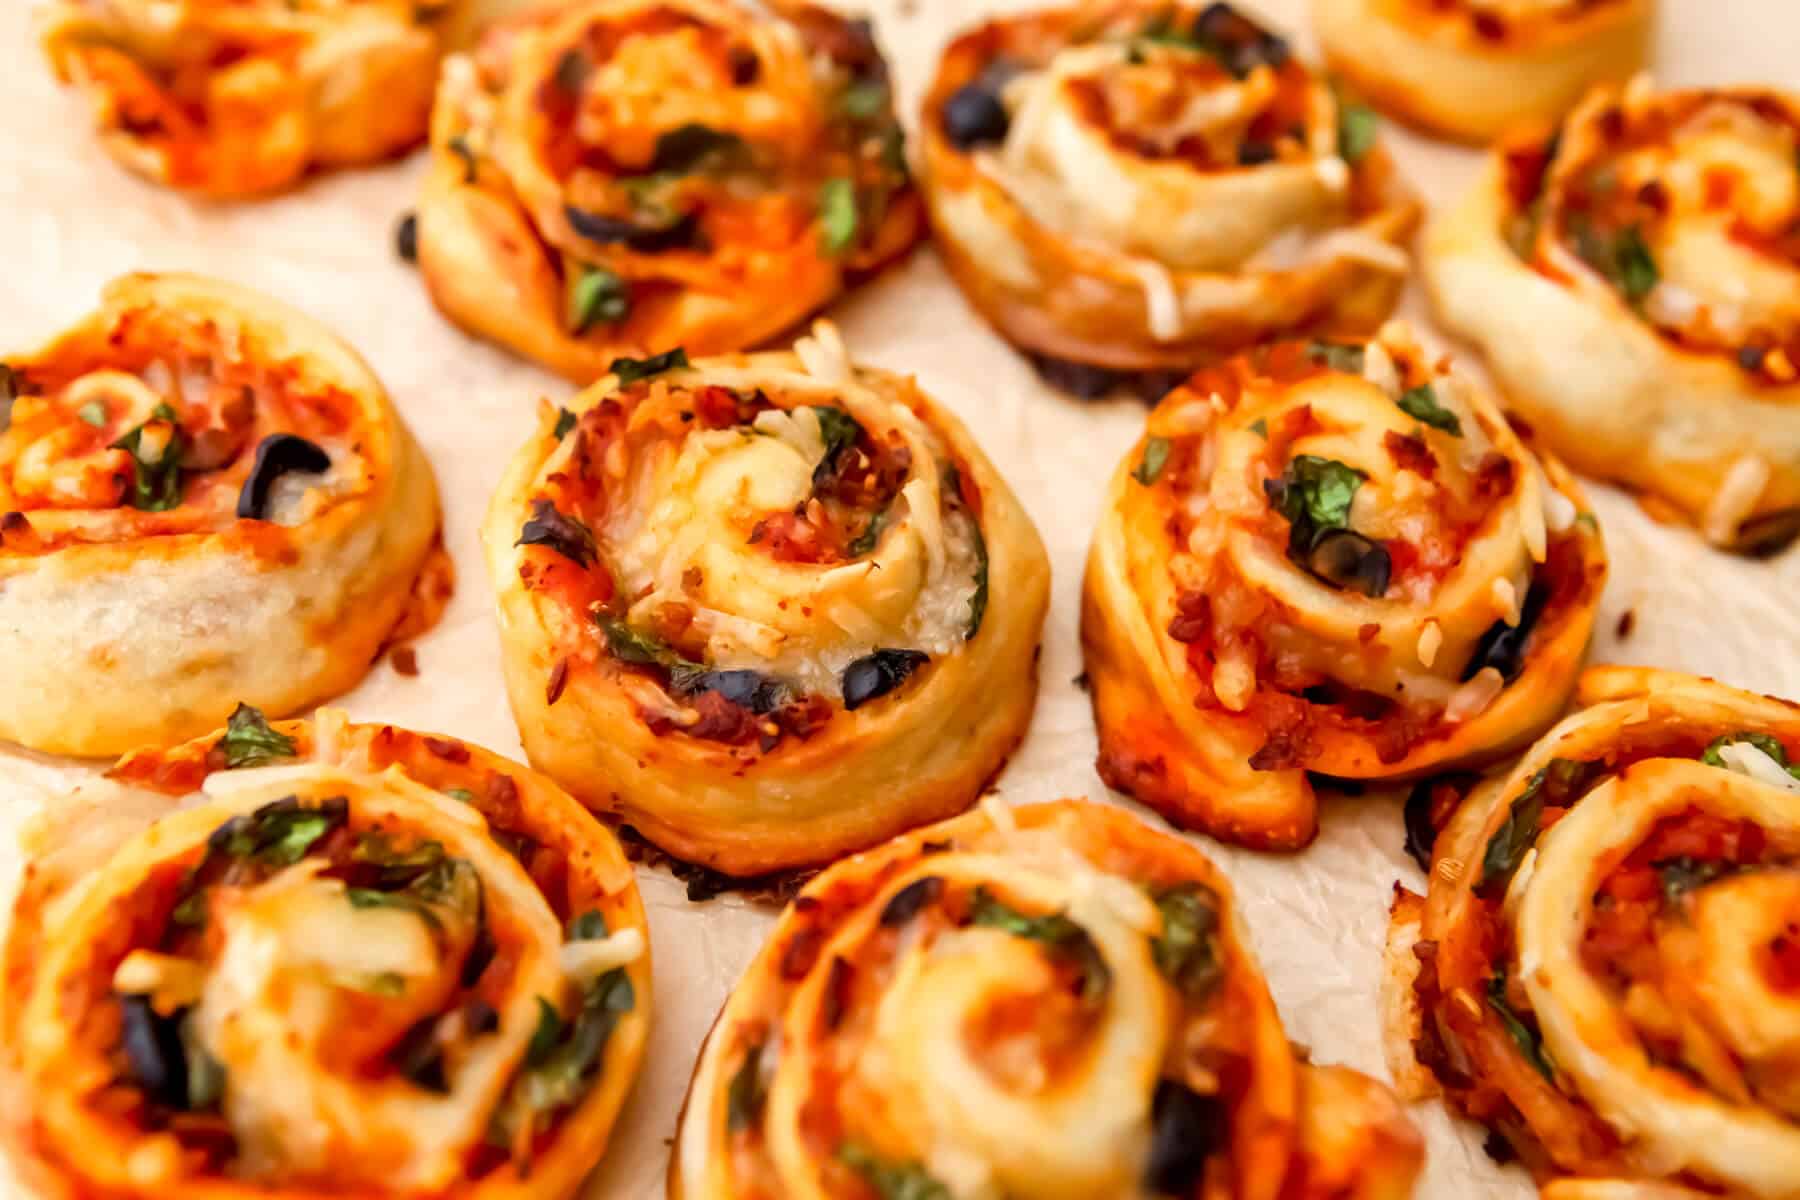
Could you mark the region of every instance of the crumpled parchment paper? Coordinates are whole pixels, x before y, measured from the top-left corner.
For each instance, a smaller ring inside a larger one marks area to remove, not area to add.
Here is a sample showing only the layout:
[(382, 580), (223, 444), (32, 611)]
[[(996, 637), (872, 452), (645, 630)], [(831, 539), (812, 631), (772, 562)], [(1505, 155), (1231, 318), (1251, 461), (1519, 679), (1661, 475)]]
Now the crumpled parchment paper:
[[(393, 226), (412, 205), (423, 155), (380, 169), (327, 176), (272, 202), (226, 206), (193, 201), (129, 177), (94, 142), (84, 104), (55, 87), (35, 48), (29, 0), (0, 0), (0, 354), (30, 346), (91, 308), (104, 281), (127, 270), (193, 270), (268, 291), (324, 320), (370, 360), (432, 459), (446, 507), (446, 541), (459, 569), (458, 594), (440, 626), (416, 642), (419, 676), (403, 678), (384, 662), (341, 703), (354, 718), (446, 732), (515, 756), (520, 748), (503, 695), (491, 596), (477, 544), (477, 525), (505, 459), (528, 434), (536, 399), (570, 393), (555, 377), (460, 334), (434, 312), (414, 271), (394, 254)], [(1082, 403), (1045, 389), (1021, 359), (976, 320), (929, 248), (833, 308), (854, 352), (870, 364), (912, 373), (971, 426), (1040, 527), (1054, 560), (1054, 593), (1042, 653), (1042, 694), (1029, 737), (998, 782), (1006, 801), (1110, 796), (1094, 772), (1095, 739), (1087, 697), (1073, 682), (1081, 670), (1077, 623), (1080, 576), (1107, 475), (1140, 433), (1144, 409), (1134, 402)], [(1403, 854), (1397, 797), (1373, 792), (1327, 805), (1319, 841), (1297, 857), (1256, 856), (1200, 840), (1231, 875), (1290, 1036), (1322, 1062), (1344, 1062), (1384, 1077), (1375, 998), (1388, 901), (1396, 879), (1419, 887), (1419, 872)], [(1591, 484), (1613, 562), (1592, 660), (1649, 664), (1702, 673), (1771, 693), (1800, 698), (1800, 548), (1771, 562), (1743, 562), (1712, 552), (1687, 530), (1657, 526), (1623, 493)], [(660, 1198), (670, 1136), (697, 1049), (729, 987), (761, 943), (774, 911), (731, 896), (695, 905), (665, 871), (640, 869), (655, 953), (655, 1029), (643, 1073), (587, 1195), (617, 1200)], [(1791, 48), (1800, 42), (1800, 10), (1786, 0), (1666, 0), (1654, 65), (1661, 83), (1795, 82)], [(875, 0), (867, 5), (890, 57), (909, 122), (944, 43), (986, 14), (1029, 8), (1025, 0)], [(1522, 1170), (1495, 1166), (1481, 1150), (1482, 1132), (1428, 1102), (1414, 1112), (1429, 1141), (1429, 1165), (1417, 1195), (1428, 1200), (1519, 1200), (1533, 1194)], [(15, 835), (29, 816), (92, 766), (0, 748), (0, 897), (10, 897), (21, 864)], [(1389, 129), (1404, 171), (1433, 206), (1450, 202), (1471, 177), (1479, 156)], [(1244, 0), (1311, 54), (1304, 0)], [(0, 1168), (0, 1197), (28, 1194)], [(1420, 319), (1426, 310), (1415, 288), (1403, 312)], [(993, 604), (1007, 604), (1006, 580), (995, 579)]]

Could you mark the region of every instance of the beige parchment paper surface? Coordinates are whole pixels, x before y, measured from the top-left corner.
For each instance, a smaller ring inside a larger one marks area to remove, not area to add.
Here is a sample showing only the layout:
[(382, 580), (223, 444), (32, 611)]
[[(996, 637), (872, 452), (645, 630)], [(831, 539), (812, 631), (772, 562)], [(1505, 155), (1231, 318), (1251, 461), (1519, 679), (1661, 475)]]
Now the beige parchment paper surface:
[[(186, 199), (129, 177), (99, 150), (77, 97), (56, 90), (34, 44), (30, 0), (0, 0), (0, 354), (30, 346), (91, 308), (104, 281), (127, 270), (196, 270), (260, 289), (322, 318), (372, 362), (432, 460), (446, 505), (446, 539), (461, 578), (443, 623), (416, 643), (420, 675), (403, 678), (384, 662), (342, 702), (354, 718), (449, 733), (515, 756), (520, 746), (503, 696), (492, 601), (476, 539), (479, 520), (505, 459), (529, 433), (536, 399), (569, 393), (555, 377), (459, 334), (434, 312), (414, 271), (394, 255), (393, 225), (412, 204), (423, 156), (379, 169), (325, 177), (274, 201), (225, 207)], [(1132, 402), (1081, 404), (1042, 387), (1025, 364), (975, 319), (929, 248), (832, 309), (856, 354), (873, 365), (914, 373), (971, 426), (1038, 524), (1054, 558), (1054, 598), (1044, 637), (1041, 697), (1029, 737), (998, 782), (1010, 803), (1075, 795), (1112, 799), (1094, 772), (1095, 739), (1087, 698), (1072, 681), (1082, 671), (1076, 630), (1081, 569), (1107, 475), (1139, 434), (1144, 408)], [(1324, 1062), (1344, 1062), (1384, 1077), (1375, 998), (1387, 902), (1396, 879), (1419, 887), (1418, 871), (1403, 854), (1397, 798), (1373, 793), (1328, 805), (1318, 843), (1296, 857), (1262, 857), (1201, 841), (1232, 877), (1290, 1036)], [(1740, 562), (1709, 551), (1690, 532), (1656, 526), (1621, 492), (1592, 486), (1614, 564), (1592, 659), (1680, 668), (1777, 694), (1800, 698), (1800, 548), (1772, 562)], [(694, 906), (665, 872), (638, 871), (653, 930), (656, 1026), (642, 1075), (587, 1196), (635, 1200), (660, 1197), (673, 1123), (700, 1041), (730, 986), (762, 941), (774, 913), (730, 896)], [(1665, 0), (1654, 67), (1667, 85), (1757, 81), (1799, 85), (1800, 6), (1789, 0)], [(894, 66), (909, 120), (944, 43), (983, 15), (1028, 7), (1022, 0), (875, 0), (867, 5)], [(1429, 1200), (1519, 1200), (1532, 1194), (1522, 1171), (1496, 1167), (1480, 1150), (1481, 1133), (1428, 1102), (1414, 1114), (1429, 1141), (1429, 1165), (1418, 1195)], [(15, 835), (28, 817), (93, 766), (0, 749), (0, 897), (10, 897), (21, 865)], [(1403, 167), (1433, 207), (1450, 202), (1470, 178), (1479, 157), (1388, 129)], [(1245, 0), (1311, 53), (1304, 0)], [(0, 1166), (0, 1197), (26, 1195)], [(1006, 580), (994, 580), (994, 604), (1007, 604)], [(1424, 318), (1416, 288), (1403, 311)], [(1619, 619), (1630, 611), (1636, 628), (1621, 637)]]

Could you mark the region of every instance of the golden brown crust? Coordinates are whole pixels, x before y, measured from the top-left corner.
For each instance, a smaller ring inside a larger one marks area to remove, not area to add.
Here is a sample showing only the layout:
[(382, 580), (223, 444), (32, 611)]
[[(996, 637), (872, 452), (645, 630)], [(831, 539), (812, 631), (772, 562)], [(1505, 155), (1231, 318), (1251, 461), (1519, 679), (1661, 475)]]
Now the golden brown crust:
[(447, 62), (432, 117), (432, 155), (418, 211), (420, 265), (435, 304), (457, 324), (584, 384), (602, 376), (617, 357), (646, 356), (680, 345), (696, 356), (753, 347), (796, 325), (857, 278), (877, 270), (911, 248), (923, 226), (922, 207), (908, 179), (889, 98), (887, 69), (867, 28), (804, 2), (748, 5), (737, 0), (584, 0), (574, 5), (535, 5), (490, 30), (476, 51)]
[(1486, 143), (1517, 126), (1557, 120), (1594, 84), (1623, 82), (1646, 63), (1655, 20), (1655, 0), (1572, 0), (1558, 7), (1522, 6), (1510, 13), (1504, 0), (1312, 0), (1313, 16), (1328, 67), (1385, 112), (1433, 133), (1467, 142)]
[[(1403, 248), (1420, 212), (1366, 122), (1341, 141), (1344, 112), (1328, 88), (1288, 55), (1285, 43), (1217, 4), (1203, 18), (1198, 6), (1117, 2), (995, 21), (964, 34), (947, 49), (924, 105), (922, 139), (927, 198), (941, 254), (970, 301), (1003, 336), (1039, 356), (1125, 371), (1191, 367), (1284, 332), (1372, 332), (1393, 308), (1408, 265)], [(1234, 47), (1221, 65), (1181, 31), (1218, 18), (1221, 11)], [(972, 100), (1005, 107), (998, 125), (978, 135), (964, 129)]]
[(395, 156), (423, 139), (442, 45), (442, 26), (461, 0), (359, 0), (330, 4), (281, 0), (226, 4), (180, 0), (148, 10), (116, 0), (55, 0), (44, 12), (42, 43), (59, 79), (87, 93), (105, 148), (126, 167), (168, 186), (220, 199), (243, 199), (284, 189), (298, 182), (309, 170), (363, 165)]
[(1550, 446), (1580, 471), (1626, 484), (1679, 513), (1715, 545), (1756, 551), (1791, 538), (1800, 508), (1800, 310), (1795, 304), (1800, 252), (1792, 233), (1800, 202), (1793, 164), (1800, 147), (1800, 98), (1756, 87), (1653, 93), (1642, 79), (1623, 89), (1596, 88), (1549, 140), (1541, 130), (1523, 132), (1497, 148), (1468, 198), (1436, 219), (1426, 237), (1425, 274), (1435, 305), (1446, 323), (1481, 347), (1513, 404)]
[[(650, 966), (642, 904), (619, 844), (559, 788), (517, 764), (460, 741), (376, 725), (345, 725), (342, 714), (323, 709), (313, 722), (263, 724), (252, 743), (229, 731), (165, 750), (138, 751), (63, 801), (38, 827), (0, 976), (0, 1065), (10, 1082), (4, 1129), (7, 1147), (43, 1194), (73, 1200), (146, 1200), (160, 1196), (387, 1197), (455, 1193), (496, 1200), (570, 1196), (601, 1155), (642, 1056), (649, 1030)], [(597, 912), (622, 960), (606, 983), (615, 1016), (586, 1082), (528, 1119), (526, 1044), (542, 1021), (538, 999), (576, 1019), (582, 994), (568, 955), (588, 943), (564, 942), (564, 923)], [(121, 1050), (123, 1005), (141, 987), (190, 1054), (182, 1103), (140, 1074), (143, 1050)], [(418, 940), (415, 925), (425, 917), (441, 960), (378, 988), (363, 974)], [(256, 838), (284, 808), (324, 827), (274, 849)], [(267, 994), (249, 988), (261, 960), (244, 957), (258, 936), (289, 973)], [(200, 1054), (224, 1068), (217, 1098), (193, 1100)], [(437, 1060), (420, 1058), (417, 1017), (436, 1012)], [(485, 1147), (491, 1120), (518, 1131), (510, 1151)], [(252, 1032), (280, 1029), (281, 1052)], [(312, 914), (283, 931), (281, 912)], [(269, 754), (232, 767), (253, 744)]]
[(1577, 1200), (1717, 1194), (1772, 1198), (1790, 1190), (1799, 1148), (1778, 1068), (1778, 1017), (1788, 1003), (1786, 952), (1777, 927), (1792, 910), (1792, 864), (1800, 848), (1791, 817), (1796, 786), (1782, 764), (1800, 741), (1800, 707), (1690, 676), (1638, 668), (1604, 667), (1585, 673), (1579, 691), (1582, 708), (1544, 736), (1517, 765), (1474, 791), (1439, 837), (1422, 911), (1398, 907), (1395, 921), (1418, 920), (1410, 998), (1422, 1017), (1414, 1047), (1456, 1107), (1506, 1138), (1554, 1196)]
[(738, 1200), (835, 1195), (881, 1174), (922, 1190), (946, 1180), (1023, 1195), (1224, 1194), (1264, 1200), (1395, 1199), (1409, 1195), (1423, 1156), (1420, 1140), (1388, 1090), (1353, 1071), (1297, 1064), (1251, 954), (1226, 880), (1197, 850), (1110, 807), (1067, 801), (1008, 810), (995, 804), (840, 862), (813, 881), (789, 907), (727, 1001), (699, 1057), (669, 1166), (669, 1200)]
[(1605, 575), (1604, 551), (1581, 494), (1555, 461), (1534, 456), (1487, 398), (1392, 327), (1368, 343), (1283, 343), (1198, 373), (1152, 412), (1146, 436), (1117, 469), (1090, 554), (1083, 594), (1083, 646), (1099, 732), (1101, 776), (1177, 823), (1260, 849), (1294, 849), (1317, 832), (1312, 773), (1351, 780), (1399, 780), (1496, 758), (1554, 721), (1574, 685)]
[[(133, 274), (108, 286), (100, 309), (40, 349), (8, 358), (8, 423), (0, 438), (0, 653), (13, 683), (0, 700), (0, 736), (49, 752), (98, 756), (195, 735), (220, 723), (240, 700), (283, 715), (353, 687), (398, 625), (414, 634), (434, 619), (451, 584), (432, 472), (380, 384), (354, 352), (309, 317), (243, 289), (193, 276)], [(266, 446), (284, 437), (304, 439), (285, 472), (254, 465)]]
[(969, 433), (907, 378), (849, 365), (835, 330), (823, 323), (798, 352), (705, 360), (624, 385), (611, 375), (573, 399), (566, 419), (548, 411), (501, 481), (483, 533), (498, 597), (509, 694), (529, 758), (595, 808), (616, 813), (673, 855), (737, 876), (818, 863), (971, 805), (1022, 737), (1036, 698), (1036, 654), (1048, 599), (1048, 562), (1036, 529)]

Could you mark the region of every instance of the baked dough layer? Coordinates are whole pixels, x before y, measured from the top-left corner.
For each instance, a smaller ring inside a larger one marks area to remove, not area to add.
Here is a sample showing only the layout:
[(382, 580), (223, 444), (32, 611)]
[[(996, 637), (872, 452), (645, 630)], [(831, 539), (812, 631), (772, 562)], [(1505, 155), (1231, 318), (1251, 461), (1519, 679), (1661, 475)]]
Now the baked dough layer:
[(962, 35), (947, 49), (924, 104), (922, 138), (926, 194), (939, 249), (970, 302), (1005, 338), (1038, 356), (1121, 371), (1187, 368), (1286, 332), (1330, 329), (1371, 333), (1392, 310), (1409, 265), (1404, 245), (1420, 213), (1375, 134), (1372, 113), (1347, 106), (1276, 37), (1224, 5), (1178, 5), (1144, 0), (1050, 11), (987, 23)]
[(884, 61), (868, 27), (809, 4), (739, 0), (582, 0), (565, 5), (536, 5), (492, 28), (474, 51), (446, 62), (432, 118), (432, 154), (418, 209), (419, 261), (433, 301), (456, 324), (585, 385), (603, 375), (614, 356), (657, 354), (679, 345), (696, 355), (752, 348), (801, 322), (855, 280), (894, 260), (913, 245), (923, 228), (922, 207), (910, 183)]
[(466, 1196), (486, 1200), (570, 1197), (599, 1159), (642, 1058), (650, 1025), (651, 972), (644, 910), (619, 843), (567, 794), (524, 767), (457, 740), (380, 725), (352, 725), (330, 708), (306, 722), (270, 723), (242, 708), (223, 731), (180, 746), (139, 751), (54, 803), (30, 836), (32, 862), (16, 904), (0, 981), (0, 1069), (7, 1081), (1, 1133), (32, 1184), (48, 1196), (144, 1200), (162, 1197)]
[(1487, 143), (1521, 125), (1551, 123), (1565, 114), (1595, 84), (1622, 83), (1646, 64), (1654, 30), (1656, 0), (1312, 0), (1313, 19), (1328, 66), (1386, 112), (1432, 132), (1466, 142)]
[(1575, 711), (1541, 739), (1514, 768), (1489, 777), (1437, 824), (1426, 896), (1400, 892), (1389, 966), (1390, 1057), (1422, 1094), (1441, 1087), (1458, 1109), (1505, 1137), (1545, 1186), (1546, 1197), (1727, 1195), (1770, 1199), (1791, 1195), (1800, 1176), (1800, 1148), (1790, 1070), (1794, 1031), (1789, 925), (1800, 902), (1794, 867), (1800, 848), (1790, 756), (1800, 744), (1800, 707), (1695, 677), (1641, 668), (1601, 667), (1583, 674)]
[(1392, 324), (1370, 341), (1281, 343), (1197, 373), (1152, 410), (1144, 437), (1115, 471), (1089, 556), (1083, 592), (1082, 640), (1099, 735), (1101, 777), (1182, 825), (1260, 848), (1291, 849), (1308, 844), (1318, 829), (1311, 774), (1350, 780), (1397, 780), (1497, 757), (1542, 732), (1564, 705), (1587, 645), (1607, 566), (1598, 530), (1579, 490), (1555, 460), (1534, 454), (1481, 389)]
[(1071, 800), (1009, 809), (992, 800), (980, 810), (913, 833), (829, 868), (791, 903), (725, 1003), (698, 1060), (672, 1150), (669, 1200), (737, 1200), (769, 1195), (811, 1200), (846, 1193), (850, 1179), (885, 1180), (892, 1195), (1009, 1195), (1078, 1200), (1203, 1192), (1254, 1198), (1333, 1196), (1396, 1200), (1409, 1195), (1422, 1162), (1422, 1141), (1387, 1088), (1351, 1070), (1298, 1062), (1259, 971), (1225, 877), (1194, 848), (1111, 807)]
[(59, 79), (80, 89), (91, 103), (104, 148), (122, 164), (151, 180), (215, 198), (240, 200), (295, 185), (308, 171), (363, 165), (396, 156), (424, 138), (446, 25), (461, 13), (463, 0), (161, 0), (54, 0), (43, 13), (42, 45)]
[(834, 328), (822, 321), (796, 351), (700, 360), (691, 366), (630, 360), (542, 420), (504, 474), (482, 531), (498, 600), (508, 691), (529, 759), (593, 807), (617, 814), (673, 854), (739, 876), (817, 863), (969, 806), (1022, 737), (1036, 698), (1036, 656), (1048, 599), (1049, 564), (1037, 530), (967, 430), (908, 378), (852, 364)]
[(1791, 231), (1800, 213), (1800, 183), (1793, 166), (1800, 149), (1800, 98), (1763, 88), (1655, 93), (1642, 78), (1625, 89), (1597, 88), (1551, 138), (1524, 134), (1497, 149), (1469, 197), (1434, 221), (1425, 238), (1425, 279), (1444, 322), (1480, 346), (1513, 404), (1551, 447), (1580, 471), (1634, 487), (1675, 509), (1716, 545), (1754, 550), (1790, 538), (1800, 518), (1800, 250)]
[[(219, 725), (241, 700), (282, 716), (353, 687), (401, 623), (409, 634), (432, 622), (449, 592), (451, 567), (438, 544), (440, 513), (431, 469), (376, 378), (356, 354), (312, 318), (236, 286), (184, 275), (131, 275), (109, 284), (98, 310), (36, 351), (7, 358), (6, 426), (0, 437), (0, 656), (8, 686), (0, 691), (0, 737), (47, 752), (98, 756), (193, 736)], [(256, 467), (261, 448), (282, 435), (303, 439), (329, 462), (322, 471), (303, 449), (285, 472)], [(257, 518), (237, 516), (255, 478), (265, 483)]]

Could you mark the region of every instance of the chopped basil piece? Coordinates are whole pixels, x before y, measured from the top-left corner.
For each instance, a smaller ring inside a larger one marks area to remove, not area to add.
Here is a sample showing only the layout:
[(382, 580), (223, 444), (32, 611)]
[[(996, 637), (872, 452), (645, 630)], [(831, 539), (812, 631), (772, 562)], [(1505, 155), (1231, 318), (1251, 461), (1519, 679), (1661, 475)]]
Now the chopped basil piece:
[(1362, 104), (1339, 102), (1337, 136), (1339, 154), (1348, 163), (1355, 166), (1375, 147), (1380, 122), (1372, 109)]
[(569, 288), (566, 319), (573, 335), (580, 336), (597, 323), (614, 324), (628, 317), (630, 309), (630, 289), (625, 280), (614, 272), (603, 267), (586, 267), (573, 279)]
[(540, 995), (536, 998), (538, 1007), (538, 1021), (527, 1047), (525, 1062), (529, 1066), (535, 1067), (546, 1061), (563, 1036), (566, 1026), (557, 1008), (546, 998)]
[(1564, 808), (1579, 797), (1598, 769), (1594, 763), (1556, 758), (1533, 775), (1512, 805), (1506, 818), (1490, 839), (1484, 854), (1482, 875), (1476, 889), (1479, 895), (1491, 897), (1502, 893), (1538, 835), (1542, 813), (1547, 801)]
[(533, 514), (523, 526), (515, 546), (543, 545), (584, 569), (592, 566), (597, 559), (597, 547), (593, 533), (584, 522), (557, 509), (550, 500), (533, 500)]
[(464, 788), (452, 788), (443, 790), (445, 795), (460, 802), (467, 804), (473, 804), (476, 798), (473, 792)]
[(1289, 553), (1309, 551), (1321, 532), (1347, 528), (1350, 510), (1355, 494), (1366, 477), (1364, 473), (1341, 462), (1312, 455), (1300, 455), (1291, 460), (1281, 478), (1265, 481), (1265, 491), (1276, 508), (1291, 524)]
[(1250, 430), (1260, 438), (1266, 441), (1268, 437), (1268, 429), (1266, 419), (1259, 418), (1249, 426)]
[[(113, 443), (111, 448), (125, 450), (130, 454), (134, 467), (134, 479), (128, 498), (133, 507), (144, 511), (161, 512), (177, 507), (181, 503), (182, 487), (180, 463), (185, 446), (176, 411), (164, 402), (155, 407), (150, 420), (132, 429)], [(166, 425), (169, 432), (161, 444), (144, 445), (145, 435), (152, 424)]]
[(855, 187), (850, 179), (839, 177), (827, 180), (820, 190), (818, 199), (821, 227), (821, 244), (826, 255), (839, 257), (852, 247), (858, 235), (859, 219)]
[(729, 1084), (727, 1098), (728, 1131), (737, 1132), (752, 1126), (760, 1116), (766, 1097), (766, 1090), (761, 1073), (761, 1057), (764, 1047), (760, 1043), (747, 1048), (743, 1059)]
[(1489, 978), (1486, 991), (1487, 1002), (1499, 1017), (1507, 1032), (1528, 1062), (1547, 1079), (1554, 1080), (1553, 1070), (1539, 1038), (1512, 1010), (1506, 998), (1506, 974), (1502, 971)]
[(171, 911), (170, 920), (175, 924), (187, 927), (199, 927), (204, 926), (209, 906), (204, 890), (196, 890), (182, 898)]
[(1033, 916), (1022, 913), (995, 897), (983, 887), (978, 887), (973, 894), (970, 911), (970, 922), (977, 927), (996, 928), (1017, 937), (1043, 943), (1055, 952), (1075, 962), (1081, 970), (1083, 1000), (1092, 1003), (1101, 999), (1110, 986), (1112, 972), (1085, 929), (1061, 913)]
[(1146, 440), (1142, 457), (1138, 465), (1131, 473), (1133, 478), (1142, 485), (1149, 486), (1159, 478), (1165, 467), (1170, 454), (1171, 444), (1167, 437), (1151, 436)]
[(818, 488), (832, 476), (841, 453), (852, 446), (863, 435), (863, 429), (853, 416), (843, 409), (829, 406), (810, 406), (818, 421), (825, 454), (815, 468), (812, 478), (813, 487)]
[(540, 1022), (527, 1051), (527, 1069), (518, 1084), (518, 1095), (524, 1107), (534, 1113), (554, 1112), (578, 1101), (590, 1086), (608, 1039), (623, 1015), (635, 1007), (635, 991), (627, 973), (621, 967), (603, 973), (584, 988), (579, 1009), (572, 1020), (566, 1021), (540, 996)]
[(1190, 1002), (1199, 1002), (1211, 995), (1223, 976), (1223, 964), (1219, 945), (1220, 921), (1218, 894), (1203, 885), (1187, 883), (1154, 894), (1163, 922), (1162, 930), (1152, 944), (1153, 957), (1159, 970)]
[(206, 1111), (216, 1108), (223, 1096), (226, 1080), (225, 1067), (206, 1050), (190, 1018), (183, 1023), (181, 1030), (184, 1045), (187, 1082), (187, 1107), (189, 1111)]
[(881, 533), (891, 518), (891, 508), (883, 508), (872, 515), (862, 531), (847, 547), (847, 553), (850, 558), (860, 557), (873, 551), (878, 542)]
[(1458, 416), (1440, 405), (1431, 384), (1427, 383), (1406, 390), (1398, 400), (1398, 407), (1404, 412), (1425, 424), (1460, 438), (1462, 431)]
[(98, 428), (104, 428), (110, 419), (104, 401), (94, 400), (83, 405), (78, 411), (77, 415), (83, 422)]
[(559, 408), (557, 419), (553, 428), (553, 437), (559, 440), (566, 436), (577, 424), (578, 419), (574, 413), (565, 408)]
[(854, 1141), (847, 1141), (838, 1146), (837, 1159), (858, 1173), (882, 1200), (953, 1200), (950, 1191), (930, 1175), (921, 1164), (909, 1162), (894, 1162), (883, 1158), (873, 1150)]
[(840, 96), (839, 105), (844, 114), (854, 120), (869, 120), (882, 114), (888, 105), (889, 89), (883, 81), (870, 79), (856, 81), (850, 84)]
[(1747, 743), (1765, 754), (1790, 775), (1800, 779), (1800, 768), (1791, 763), (1784, 746), (1779, 740), (1769, 734), (1752, 731), (1740, 731), (1714, 739), (1703, 751), (1702, 760), (1707, 765), (1729, 769), (1719, 752), (1726, 746), (1736, 743)]
[(1652, 864), (1657, 870), (1665, 904), (1674, 905), (1687, 893), (1705, 885), (1727, 873), (1727, 863), (1682, 856), (1674, 859), (1660, 861)]
[(429, 874), (439, 869), (447, 860), (443, 844), (434, 840), (424, 840), (405, 852), (395, 849), (387, 835), (378, 829), (358, 835), (351, 849), (351, 861), (364, 869), (369, 886), (387, 890), (396, 890), (411, 887)]
[(659, 639), (631, 628), (626, 622), (602, 617), (599, 623), (610, 653), (621, 661), (637, 665), (652, 665), (675, 669), (684, 669), (697, 673), (706, 671), (703, 665), (684, 660), (671, 646)]
[(274, 866), (291, 866), (305, 857), (315, 844), (347, 820), (348, 803), (345, 797), (332, 797), (310, 806), (291, 796), (263, 806), (249, 814), (233, 817), (215, 830), (207, 841), (207, 853), (238, 859), (252, 859)]
[(296, 757), (296, 743), (292, 738), (273, 729), (259, 709), (241, 702), (228, 718), (226, 730), (214, 747), (223, 753), (226, 768), (231, 769), (259, 766), (278, 759)]
[(676, 347), (668, 351), (645, 359), (623, 357), (614, 359), (607, 370), (616, 377), (621, 388), (670, 370), (688, 368), (690, 364), (684, 348)]
[(841, 685), (845, 710), (851, 711), (895, 690), (920, 667), (929, 662), (929, 655), (919, 651), (895, 649), (880, 649), (849, 664), (841, 674)]
[(1308, 356), (1314, 361), (1323, 364), (1332, 370), (1353, 374), (1361, 374), (1364, 368), (1364, 347), (1360, 345), (1318, 341), (1311, 341), (1307, 347)]
[(381, 908), (392, 908), (418, 916), (432, 930), (442, 930), (442, 921), (424, 901), (404, 891), (391, 892), (368, 888), (346, 888), (345, 895), (352, 907), (361, 910)]
[(1640, 302), (1659, 283), (1659, 270), (1638, 226), (1633, 225), (1610, 235), (1601, 232), (1585, 221), (1575, 221), (1570, 223), (1575, 251), (1589, 266), (1604, 277), (1632, 304)]
[(576, 916), (568, 922), (565, 932), (565, 941), (582, 941), (599, 940), (608, 936), (608, 927), (603, 915), (596, 910), (589, 909)]
[(965, 632), (964, 641), (972, 640), (978, 633), (983, 623), (989, 599), (990, 567), (989, 553), (984, 533), (971, 514), (970, 520), (974, 535), (977, 564), (974, 577), (975, 589), (971, 597), (969, 622)]

